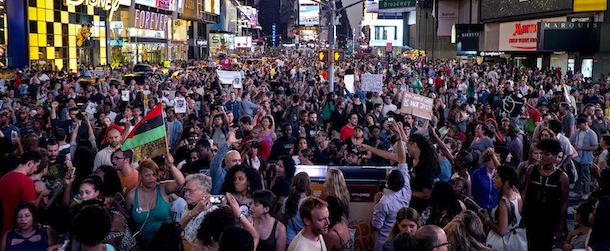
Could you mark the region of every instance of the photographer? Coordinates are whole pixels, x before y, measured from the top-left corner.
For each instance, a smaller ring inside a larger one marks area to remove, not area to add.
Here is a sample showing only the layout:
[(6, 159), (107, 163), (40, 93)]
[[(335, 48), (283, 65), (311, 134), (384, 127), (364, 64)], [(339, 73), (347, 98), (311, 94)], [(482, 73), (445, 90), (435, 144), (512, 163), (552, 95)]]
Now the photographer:
[(259, 149), (261, 145), (257, 139), (251, 139), (242, 145), (242, 153), (241, 151), (242, 159), (243, 164), (253, 168), (253, 169), (261, 171), (262, 170), (266, 170), (267, 164), (265, 160), (261, 156), (259, 153)]

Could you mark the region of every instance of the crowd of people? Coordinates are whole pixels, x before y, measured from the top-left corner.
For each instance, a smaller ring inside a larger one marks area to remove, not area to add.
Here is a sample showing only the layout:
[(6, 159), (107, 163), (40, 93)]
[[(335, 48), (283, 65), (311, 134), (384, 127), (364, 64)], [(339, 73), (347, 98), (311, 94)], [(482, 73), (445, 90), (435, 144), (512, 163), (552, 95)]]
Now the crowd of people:
[[(354, 250), (355, 231), (350, 225), (351, 198), (346, 180), (339, 166), (388, 166), (384, 189), (376, 195), (370, 224), (374, 230), (374, 250), (606, 250), (610, 250), (610, 172), (607, 159), (610, 142), (610, 77), (588, 78), (573, 70), (527, 68), (504, 63), (427, 59), (352, 58), (337, 64), (334, 76), (328, 76), (324, 63), (305, 57), (293, 56), (259, 60), (235, 59), (225, 70), (242, 71), (241, 88), (220, 80), (214, 63), (192, 61), (175, 63), (187, 70), (171, 75), (145, 75), (142, 80), (124, 78), (131, 67), (124, 66), (95, 78), (85, 67), (76, 72), (27, 69), (16, 71), (16, 79), (3, 82), (0, 105), (0, 200), (2, 211), (0, 250), (290, 250)], [(122, 142), (153, 107), (162, 103), (168, 153), (135, 162), (134, 151), (121, 149)], [(415, 93), (434, 100), (429, 120), (401, 112), (404, 93)], [(314, 196), (308, 172), (296, 172), (298, 165), (328, 165), (322, 196)], [(365, 91), (360, 81), (363, 74), (383, 74), (382, 92)], [(575, 209), (575, 229), (568, 229), (567, 216), (569, 197), (583, 202)], [(329, 92), (327, 78), (334, 78), (334, 92)], [(355, 82), (346, 84), (345, 75), (354, 75)]]

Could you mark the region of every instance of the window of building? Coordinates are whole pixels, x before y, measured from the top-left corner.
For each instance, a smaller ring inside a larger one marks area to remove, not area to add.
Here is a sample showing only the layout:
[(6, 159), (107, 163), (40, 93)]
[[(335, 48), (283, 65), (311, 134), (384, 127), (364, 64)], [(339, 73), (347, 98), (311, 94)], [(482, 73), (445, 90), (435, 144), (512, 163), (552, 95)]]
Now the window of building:
[(397, 27), (395, 26), (375, 26), (375, 40), (397, 40)]

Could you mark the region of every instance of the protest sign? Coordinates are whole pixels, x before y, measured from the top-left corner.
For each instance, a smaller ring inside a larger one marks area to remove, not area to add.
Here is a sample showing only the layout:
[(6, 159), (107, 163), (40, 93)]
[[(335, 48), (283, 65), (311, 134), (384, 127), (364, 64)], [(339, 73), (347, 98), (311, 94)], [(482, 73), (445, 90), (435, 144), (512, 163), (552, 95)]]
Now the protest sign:
[(408, 92), (404, 92), (402, 102), (402, 106), (401, 111), (404, 113), (430, 120), (432, 116), (433, 104), (433, 99), (427, 97), (412, 93)]
[(231, 71), (217, 70), (217, 74), (222, 84), (232, 84), (234, 89), (235, 88), (242, 88), (242, 83), (241, 78), (242, 80), (242, 73), (239, 71)]
[(186, 108), (186, 101), (184, 97), (176, 97), (175, 102), (175, 112), (178, 113), (186, 113), (187, 109)]
[(367, 91), (374, 92), (382, 92), (383, 82), (383, 75), (379, 74), (363, 74), (361, 77), (361, 87), (362, 91), (369, 92)]
[(130, 90), (122, 90), (121, 93), (121, 97), (122, 101), (129, 101), (130, 99)]
[(344, 81), (346, 89), (350, 92), (353, 93), (355, 92), (354, 81), (354, 76), (353, 74), (349, 74), (344, 76)]

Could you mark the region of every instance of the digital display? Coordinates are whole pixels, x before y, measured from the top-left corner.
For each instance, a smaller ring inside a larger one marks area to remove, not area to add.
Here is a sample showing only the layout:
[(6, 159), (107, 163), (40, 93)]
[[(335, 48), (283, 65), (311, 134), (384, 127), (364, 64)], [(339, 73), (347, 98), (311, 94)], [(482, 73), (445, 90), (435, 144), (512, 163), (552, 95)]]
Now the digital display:
[(482, 21), (512, 17), (516, 17), (525, 15), (549, 12), (571, 12), (573, 5), (573, 0), (505, 0), (501, 1), (491, 0), (481, 0), (480, 16)]

